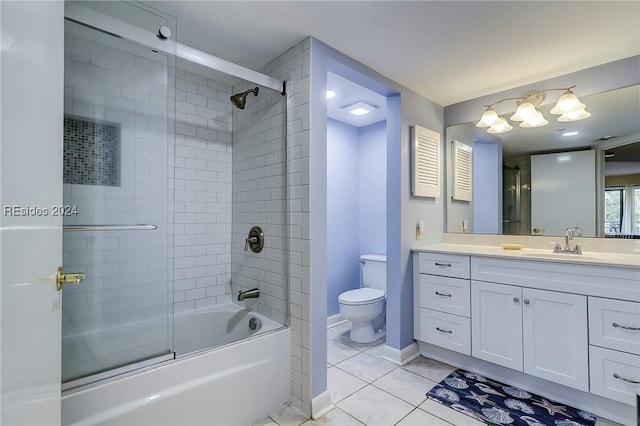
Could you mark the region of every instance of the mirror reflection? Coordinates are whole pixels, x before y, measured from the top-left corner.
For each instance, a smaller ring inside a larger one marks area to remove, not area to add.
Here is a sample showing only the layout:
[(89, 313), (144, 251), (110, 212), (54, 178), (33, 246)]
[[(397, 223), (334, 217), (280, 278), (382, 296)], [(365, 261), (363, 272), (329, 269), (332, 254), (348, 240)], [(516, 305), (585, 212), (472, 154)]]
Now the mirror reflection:
[[(534, 128), (522, 128), (513, 123), (513, 131), (491, 135), (485, 128), (476, 128), (476, 122), (447, 127), (447, 162), (448, 166), (447, 199), (447, 232), (461, 232), (518, 235), (563, 235), (567, 227), (580, 226), (585, 237), (640, 238), (640, 86), (637, 85), (581, 97), (591, 115), (588, 119), (560, 123), (550, 111), (559, 95), (537, 108), (550, 123), (546, 126)], [(472, 200), (463, 200), (453, 195), (456, 183), (453, 160), (460, 144), (472, 149)], [(515, 109), (515, 104), (510, 112), (499, 112), (505, 117), (510, 117)]]

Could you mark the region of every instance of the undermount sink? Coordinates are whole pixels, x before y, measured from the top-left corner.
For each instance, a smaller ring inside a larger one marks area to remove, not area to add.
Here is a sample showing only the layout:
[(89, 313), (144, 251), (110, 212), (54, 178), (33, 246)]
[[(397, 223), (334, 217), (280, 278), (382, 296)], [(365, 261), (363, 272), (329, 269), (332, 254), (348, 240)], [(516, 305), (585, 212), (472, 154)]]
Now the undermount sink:
[(594, 261), (610, 262), (623, 261), (621, 262), (636, 260), (640, 265), (640, 256), (634, 255), (613, 253), (591, 252), (584, 252), (581, 254), (563, 253), (542, 252), (521, 252), (522, 256), (536, 258), (554, 259), (559, 260)]

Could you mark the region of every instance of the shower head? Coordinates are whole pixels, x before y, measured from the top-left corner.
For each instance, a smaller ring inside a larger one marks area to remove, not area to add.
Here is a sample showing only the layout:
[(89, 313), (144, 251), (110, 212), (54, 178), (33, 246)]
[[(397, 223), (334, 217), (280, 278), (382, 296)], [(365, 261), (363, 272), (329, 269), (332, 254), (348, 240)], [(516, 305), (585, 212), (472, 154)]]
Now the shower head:
[(258, 95), (259, 89), (258, 87), (253, 88), (255, 89), (250, 89), (244, 92), (236, 94), (231, 96), (230, 99), (233, 105), (240, 109), (245, 109), (246, 99), (249, 93), (253, 93), (255, 97), (256, 96)]

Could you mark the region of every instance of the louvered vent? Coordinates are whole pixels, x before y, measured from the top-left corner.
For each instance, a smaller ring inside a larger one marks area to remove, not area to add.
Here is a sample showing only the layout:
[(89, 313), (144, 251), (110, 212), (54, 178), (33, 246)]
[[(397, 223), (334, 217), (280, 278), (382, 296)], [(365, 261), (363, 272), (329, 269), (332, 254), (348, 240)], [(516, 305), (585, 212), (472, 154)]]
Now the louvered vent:
[(472, 173), (472, 147), (458, 141), (453, 141), (452, 151), (453, 169), (453, 184), (452, 199), (463, 201), (471, 201), (472, 199), (473, 180)]
[(413, 129), (413, 181), (412, 192), (414, 196), (431, 197), (440, 197), (440, 134), (431, 130), (415, 125)]

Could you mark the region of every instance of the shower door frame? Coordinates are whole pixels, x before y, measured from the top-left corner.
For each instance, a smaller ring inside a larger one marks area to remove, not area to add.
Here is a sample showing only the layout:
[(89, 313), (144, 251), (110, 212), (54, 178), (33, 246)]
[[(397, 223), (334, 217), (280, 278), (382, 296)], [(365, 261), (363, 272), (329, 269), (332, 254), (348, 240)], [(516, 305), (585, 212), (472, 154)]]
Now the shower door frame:
[[(279, 92), (282, 96), (286, 96), (287, 81), (278, 79), (217, 57), (172, 40), (163, 38), (148, 31), (85, 7), (75, 2), (65, 2), (65, 20), (136, 43), (203, 66), (211, 69)], [(62, 392), (75, 392), (95, 386), (106, 380), (116, 377), (124, 377), (175, 359), (175, 351), (168, 354), (125, 365), (66, 382), (62, 384)], [(288, 247), (290, 218), (288, 206), (285, 211), (285, 233), (284, 237)], [(289, 183), (288, 172), (283, 175), (285, 179), (284, 186), (287, 201), (289, 197)], [(287, 136), (285, 131), (284, 163), (288, 164)], [(289, 258), (290, 254), (287, 246), (285, 261), (288, 273)], [(65, 231), (90, 230), (88, 229), (74, 229), (74, 226), (66, 226)], [(90, 229), (103, 231), (109, 230), (110, 224), (100, 229)], [(287, 320), (283, 326), (287, 328), (289, 319), (287, 314)], [(287, 312), (289, 307), (287, 302)]]

